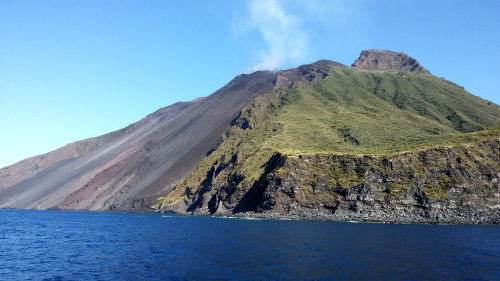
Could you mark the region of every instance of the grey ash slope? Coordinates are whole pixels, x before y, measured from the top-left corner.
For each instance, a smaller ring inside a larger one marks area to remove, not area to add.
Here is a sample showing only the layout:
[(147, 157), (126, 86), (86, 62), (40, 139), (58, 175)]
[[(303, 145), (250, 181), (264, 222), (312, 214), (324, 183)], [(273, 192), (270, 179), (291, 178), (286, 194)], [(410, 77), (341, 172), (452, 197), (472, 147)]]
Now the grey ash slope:
[(276, 74), (268, 72), (257, 72), (250, 75), (240, 75), (224, 87), (208, 97), (189, 102), (178, 103), (159, 110), (127, 128), (99, 137), (74, 143), (52, 152), (25, 160), (0, 170), (0, 208), (23, 208), (101, 210), (144, 210), (161, 193), (167, 192), (176, 182), (184, 177), (195, 168), (197, 163), (219, 142), (221, 136), (242, 108), (256, 97), (271, 90), (274, 85)]

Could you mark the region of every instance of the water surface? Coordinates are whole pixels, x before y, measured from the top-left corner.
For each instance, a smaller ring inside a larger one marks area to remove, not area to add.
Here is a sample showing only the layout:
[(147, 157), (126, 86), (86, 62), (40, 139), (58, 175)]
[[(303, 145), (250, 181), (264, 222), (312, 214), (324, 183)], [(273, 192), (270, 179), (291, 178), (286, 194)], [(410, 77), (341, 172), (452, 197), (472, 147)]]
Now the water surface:
[(189, 217), (152, 214), (9, 210), (0, 210), (0, 280), (133, 280), (276, 279), (355, 279), (359, 280), (378, 279), (432, 279), (436, 280), (457, 279), (500, 279), (500, 227), (459, 225), (453, 226), (429, 225), (410, 225), (308, 221), (251, 220), (204, 217)]

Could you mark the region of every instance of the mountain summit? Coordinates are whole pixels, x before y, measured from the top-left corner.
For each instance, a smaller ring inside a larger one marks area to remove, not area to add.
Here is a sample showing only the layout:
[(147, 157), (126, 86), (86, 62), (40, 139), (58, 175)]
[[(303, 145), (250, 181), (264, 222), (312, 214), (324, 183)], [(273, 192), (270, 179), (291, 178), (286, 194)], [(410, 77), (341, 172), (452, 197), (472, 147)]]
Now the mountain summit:
[(403, 53), (366, 49), (352, 67), (326, 60), (283, 71), (239, 75), (225, 86), (207, 97), (166, 107), (123, 129), (98, 137), (73, 143), (52, 152), (25, 160), (0, 170), (0, 207), (114, 211), (149, 211), (215, 215), (248, 216), (377, 221), (469, 223), (500, 223), (500, 170), (500, 106), (472, 95), (456, 84), (432, 75), (414, 59)]
[(363, 50), (361, 53), (359, 58), (351, 66), (361, 69), (382, 70), (387, 71), (393, 70), (397, 71), (401, 70), (403, 71), (418, 72), (416, 73), (423, 72), (428, 73), (428, 70), (421, 66), (417, 60), (411, 57), (404, 53), (385, 50), (380, 50), (371, 49), (367, 50)]

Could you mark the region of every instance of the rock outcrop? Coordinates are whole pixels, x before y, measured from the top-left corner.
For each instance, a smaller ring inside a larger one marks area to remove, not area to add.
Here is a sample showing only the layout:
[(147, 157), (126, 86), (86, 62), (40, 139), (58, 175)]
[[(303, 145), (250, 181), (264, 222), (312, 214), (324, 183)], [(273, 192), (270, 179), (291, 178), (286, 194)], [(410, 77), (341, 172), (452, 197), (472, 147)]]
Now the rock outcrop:
[(300, 83), (307, 84), (311, 84), (319, 81), (323, 79), (328, 76), (332, 68), (342, 68), (346, 67), (346, 66), (337, 62), (326, 60), (320, 60), (314, 63), (300, 66), (296, 68), (282, 71), (279, 71), (278, 74), (274, 89), (278, 91), (283, 92), (289, 90), (295, 86)]
[(404, 53), (399, 52), (395, 52), (384, 50), (377, 50), (372, 49), (368, 50), (363, 50), (361, 53), (359, 58), (351, 66), (361, 69), (374, 70), (404, 71), (429, 73), (417, 60), (411, 57)]

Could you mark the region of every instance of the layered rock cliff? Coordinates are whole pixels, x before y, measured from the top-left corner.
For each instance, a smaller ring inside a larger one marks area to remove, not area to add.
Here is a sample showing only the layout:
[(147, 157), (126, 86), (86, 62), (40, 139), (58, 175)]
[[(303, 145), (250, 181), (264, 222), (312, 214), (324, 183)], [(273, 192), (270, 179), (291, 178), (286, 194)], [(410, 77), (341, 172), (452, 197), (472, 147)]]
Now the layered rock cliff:
[[(500, 224), (500, 137), (493, 138), (463, 145), (448, 147), (440, 147), (379, 157), (374, 156), (317, 154), (311, 155), (287, 155), (277, 152), (271, 156), (265, 164), (264, 171), (259, 178), (244, 181), (244, 177), (234, 177), (226, 181), (214, 181), (210, 188), (187, 194), (187, 198), (192, 198), (191, 208), (186, 209), (196, 214), (231, 216), (254, 216), (266, 218), (290, 218), (323, 219), (347, 221), (367, 221), (408, 223), (412, 222), (425, 223)], [(220, 177), (228, 171), (221, 171), (214, 177)], [(182, 209), (173, 209), (182, 213)]]

